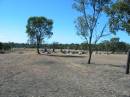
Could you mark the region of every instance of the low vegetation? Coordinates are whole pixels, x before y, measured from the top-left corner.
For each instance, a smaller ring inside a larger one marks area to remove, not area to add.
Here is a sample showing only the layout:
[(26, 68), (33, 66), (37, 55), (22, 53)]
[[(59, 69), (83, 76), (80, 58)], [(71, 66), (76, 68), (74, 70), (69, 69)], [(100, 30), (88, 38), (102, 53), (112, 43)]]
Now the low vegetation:
[(0, 53), (4, 53), (11, 50), (12, 47), (10, 43), (0, 43)]
[[(101, 51), (108, 53), (106, 54), (123, 53), (127, 53), (127, 52), (130, 48), (130, 44), (120, 41), (120, 39), (118, 38), (113, 38), (109, 41), (110, 40), (105, 40), (100, 43), (96, 44), (94, 44), (91, 46), (95, 49), (92, 50), (96, 52)], [(52, 49), (52, 52), (55, 53), (57, 48), (60, 52), (64, 53), (65, 51), (63, 50), (75, 50), (75, 52), (73, 51), (74, 54), (76, 51), (77, 50), (81, 50), (83, 54), (84, 53), (86, 52), (84, 51), (88, 51), (88, 47), (89, 48), (87, 43), (86, 42), (79, 44), (73, 44), (75, 43), (69, 44), (63, 44), (56, 42), (55, 42), (51, 44), (42, 44), (38, 47), (41, 49), (45, 52), (47, 52), (47, 49)], [(32, 44), (18, 43), (0, 43), (0, 49), (1, 51), (10, 50), (12, 48), (35, 48), (36, 46), (36, 44)], [(79, 53), (78, 51), (77, 53)]]

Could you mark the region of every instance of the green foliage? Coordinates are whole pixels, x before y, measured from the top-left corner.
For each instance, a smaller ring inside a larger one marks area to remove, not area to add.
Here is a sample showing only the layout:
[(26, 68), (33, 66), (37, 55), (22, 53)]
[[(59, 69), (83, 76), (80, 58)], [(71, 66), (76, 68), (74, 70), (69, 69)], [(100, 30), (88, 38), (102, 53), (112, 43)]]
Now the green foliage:
[(30, 17), (28, 20), (28, 22), (26, 28), (26, 32), (28, 35), (29, 36), (38, 39), (36, 38), (40, 38), (39, 41), (42, 42), (42, 39), (48, 37), (50, 37), (53, 33), (51, 31), (53, 27), (53, 21), (44, 17)]
[(0, 41), (0, 50), (4, 49), (3, 48), (3, 45)]
[(12, 46), (10, 43), (1, 43), (0, 41), (0, 53), (5, 53), (3, 52), (11, 50)]
[(38, 55), (40, 53), (39, 50), (40, 44), (43, 42), (44, 38), (50, 38), (53, 34), (51, 31), (53, 27), (53, 21), (50, 19), (48, 19), (44, 17), (30, 17), (28, 20), (26, 28), (26, 32), (28, 35), (30, 39), (29, 39), (33, 44), (36, 43), (37, 47)]
[[(75, 22), (78, 34), (79, 35), (80, 35), (88, 41), (88, 42), (92, 40), (89, 40), (91, 36), (92, 37), (95, 38), (93, 34), (101, 34), (102, 31), (95, 31), (97, 26), (99, 25), (99, 22), (98, 21), (101, 16), (104, 12), (105, 8), (107, 8), (111, 2), (111, 0), (74, 0), (73, 8), (77, 10), (77, 11), (81, 13), (81, 17), (80, 15)], [(101, 33), (98, 33), (99, 32)]]
[(107, 33), (106, 35), (105, 31), (106, 25), (108, 23), (103, 24), (105, 25), (103, 26), (101, 31), (97, 30), (96, 28), (100, 26), (101, 29), (101, 26), (99, 22), (100, 17), (103, 15), (104, 11), (104, 9), (108, 7), (111, 2), (111, 0), (74, 0), (74, 4), (73, 5), (74, 9), (75, 9), (79, 12), (81, 13), (81, 17), (80, 15), (75, 22), (78, 34), (79, 35), (84, 38), (87, 42), (88, 43), (89, 57), (88, 64), (90, 64), (91, 58), (92, 53), (94, 49), (92, 44), (96, 44), (100, 39), (101, 38), (109, 34)]
[(129, 0), (117, 0), (113, 5), (108, 8), (108, 10), (106, 10), (107, 13), (109, 17), (109, 25), (110, 31), (116, 33), (116, 31), (121, 30), (122, 31), (126, 31), (129, 35), (130, 31), (130, 4)]
[(110, 45), (111, 43), (110, 48), (110, 49), (112, 52), (113, 53), (117, 50), (115, 49), (119, 49), (117, 48), (119, 43), (119, 38), (112, 38), (110, 41)]
[(130, 45), (124, 42), (120, 42), (119, 39), (120, 38), (113, 38), (109, 41), (104, 41), (101, 43), (97, 45), (98, 50), (101, 51), (107, 51), (108, 53), (108, 51), (113, 53), (118, 52), (127, 52), (130, 47)]
[[(107, 40), (100, 42), (102, 43), (96, 44), (92, 44), (92, 46), (94, 49), (94, 51), (107, 51), (115, 53), (116, 52), (127, 52), (130, 48), (130, 44), (128, 44), (124, 42), (119, 41), (119, 38), (113, 38), (109, 41)], [(75, 43), (69, 44), (62, 44), (55, 42), (55, 49), (60, 49), (61, 51), (65, 49), (66, 49), (70, 48), (68, 49), (79, 50), (88, 50), (88, 44), (86, 42), (79, 44), (73, 44)], [(9, 51), (11, 48), (34, 48), (34, 45), (33, 44), (17, 43), (0, 43), (0, 50), (8, 50), (9, 47)], [(41, 44), (40, 48), (44, 48), (46, 47), (48, 49), (53, 49), (54, 47), (54, 43), (50, 44)]]

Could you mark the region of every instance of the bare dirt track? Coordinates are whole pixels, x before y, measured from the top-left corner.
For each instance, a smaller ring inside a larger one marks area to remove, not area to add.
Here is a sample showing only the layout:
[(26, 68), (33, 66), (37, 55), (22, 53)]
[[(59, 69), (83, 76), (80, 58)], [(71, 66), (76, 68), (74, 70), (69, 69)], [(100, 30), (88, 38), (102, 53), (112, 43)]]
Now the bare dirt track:
[(16, 52), (8, 54), (0, 54), (0, 97), (130, 97), (130, 75), (125, 75), (125, 73), (126, 55), (94, 55), (92, 60), (93, 64), (88, 65), (87, 62), (87, 57), (82, 58), (76, 57), (70, 58), (72, 57), (60, 57), (52, 56), (38, 55), (29, 51), (22, 52), (16, 51)]

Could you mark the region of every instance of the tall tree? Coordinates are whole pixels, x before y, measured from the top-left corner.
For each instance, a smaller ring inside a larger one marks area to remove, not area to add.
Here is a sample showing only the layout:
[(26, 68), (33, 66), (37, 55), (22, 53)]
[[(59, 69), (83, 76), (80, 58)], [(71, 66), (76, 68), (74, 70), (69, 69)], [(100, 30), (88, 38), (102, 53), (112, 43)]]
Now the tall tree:
[(47, 38), (48, 38), (53, 35), (53, 32), (51, 32), (53, 27), (53, 21), (50, 19), (45, 18), (47, 17), (30, 17), (28, 20), (26, 28), (26, 32), (28, 35), (31, 41), (32, 42), (36, 42), (37, 52), (39, 54), (40, 54), (39, 47), (40, 49), (40, 45), (46, 37)]
[[(106, 9), (106, 11), (110, 17), (109, 20), (109, 25), (111, 32), (112, 32), (116, 33), (116, 31), (120, 31), (119, 30), (127, 32), (129, 35), (130, 33), (130, 0), (117, 0), (110, 8), (109, 7), (107, 11)], [(129, 56), (130, 58), (130, 52), (128, 52), (128, 60), (127, 64), (128, 63), (126, 67), (126, 74), (130, 73), (129, 72), (129, 62), (130, 64), (129, 60), (130, 62)]]
[(103, 16), (104, 10), (104, 9), (108, 7), (111, 2), (111, 0), (74, 0), (74, 5), (73, 5), (76, 10), (79, 11), (82, 15), (78, 17), (76, 23), (76, 27), (78, 31), (79, 36), (80, 35), (87, 41), (88, 45), (89, 55), (88, 64), (90, 64), (91, 60), (92, 52), (93, 54), (93, 49), (92, 44), (96, 44), (100, 39), (101, 38), (110, 34), (111, 33), (106, 33), (105, 30), (107, 26), (107, 23), (105, 23), (100, 32), (99, 28), (97, 31), (97, 28), (101, 27), (100, 23), (99, 22), (101, 21), (99, 21), (102, 16)]

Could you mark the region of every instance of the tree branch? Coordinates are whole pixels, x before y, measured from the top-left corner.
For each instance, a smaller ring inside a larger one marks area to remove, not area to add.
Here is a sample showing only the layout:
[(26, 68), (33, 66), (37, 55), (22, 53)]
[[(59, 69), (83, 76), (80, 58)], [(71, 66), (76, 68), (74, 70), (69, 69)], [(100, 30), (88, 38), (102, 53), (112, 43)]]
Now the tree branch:
[(102, 30), (99, 36), (96, 37), (95, 44), (103, 37), (105, 37), (109, 35), (111, 35), (111, 33), (105, 34), (104, 33), (104, 32), (106, 28), (107, 24), (106, 23)]

